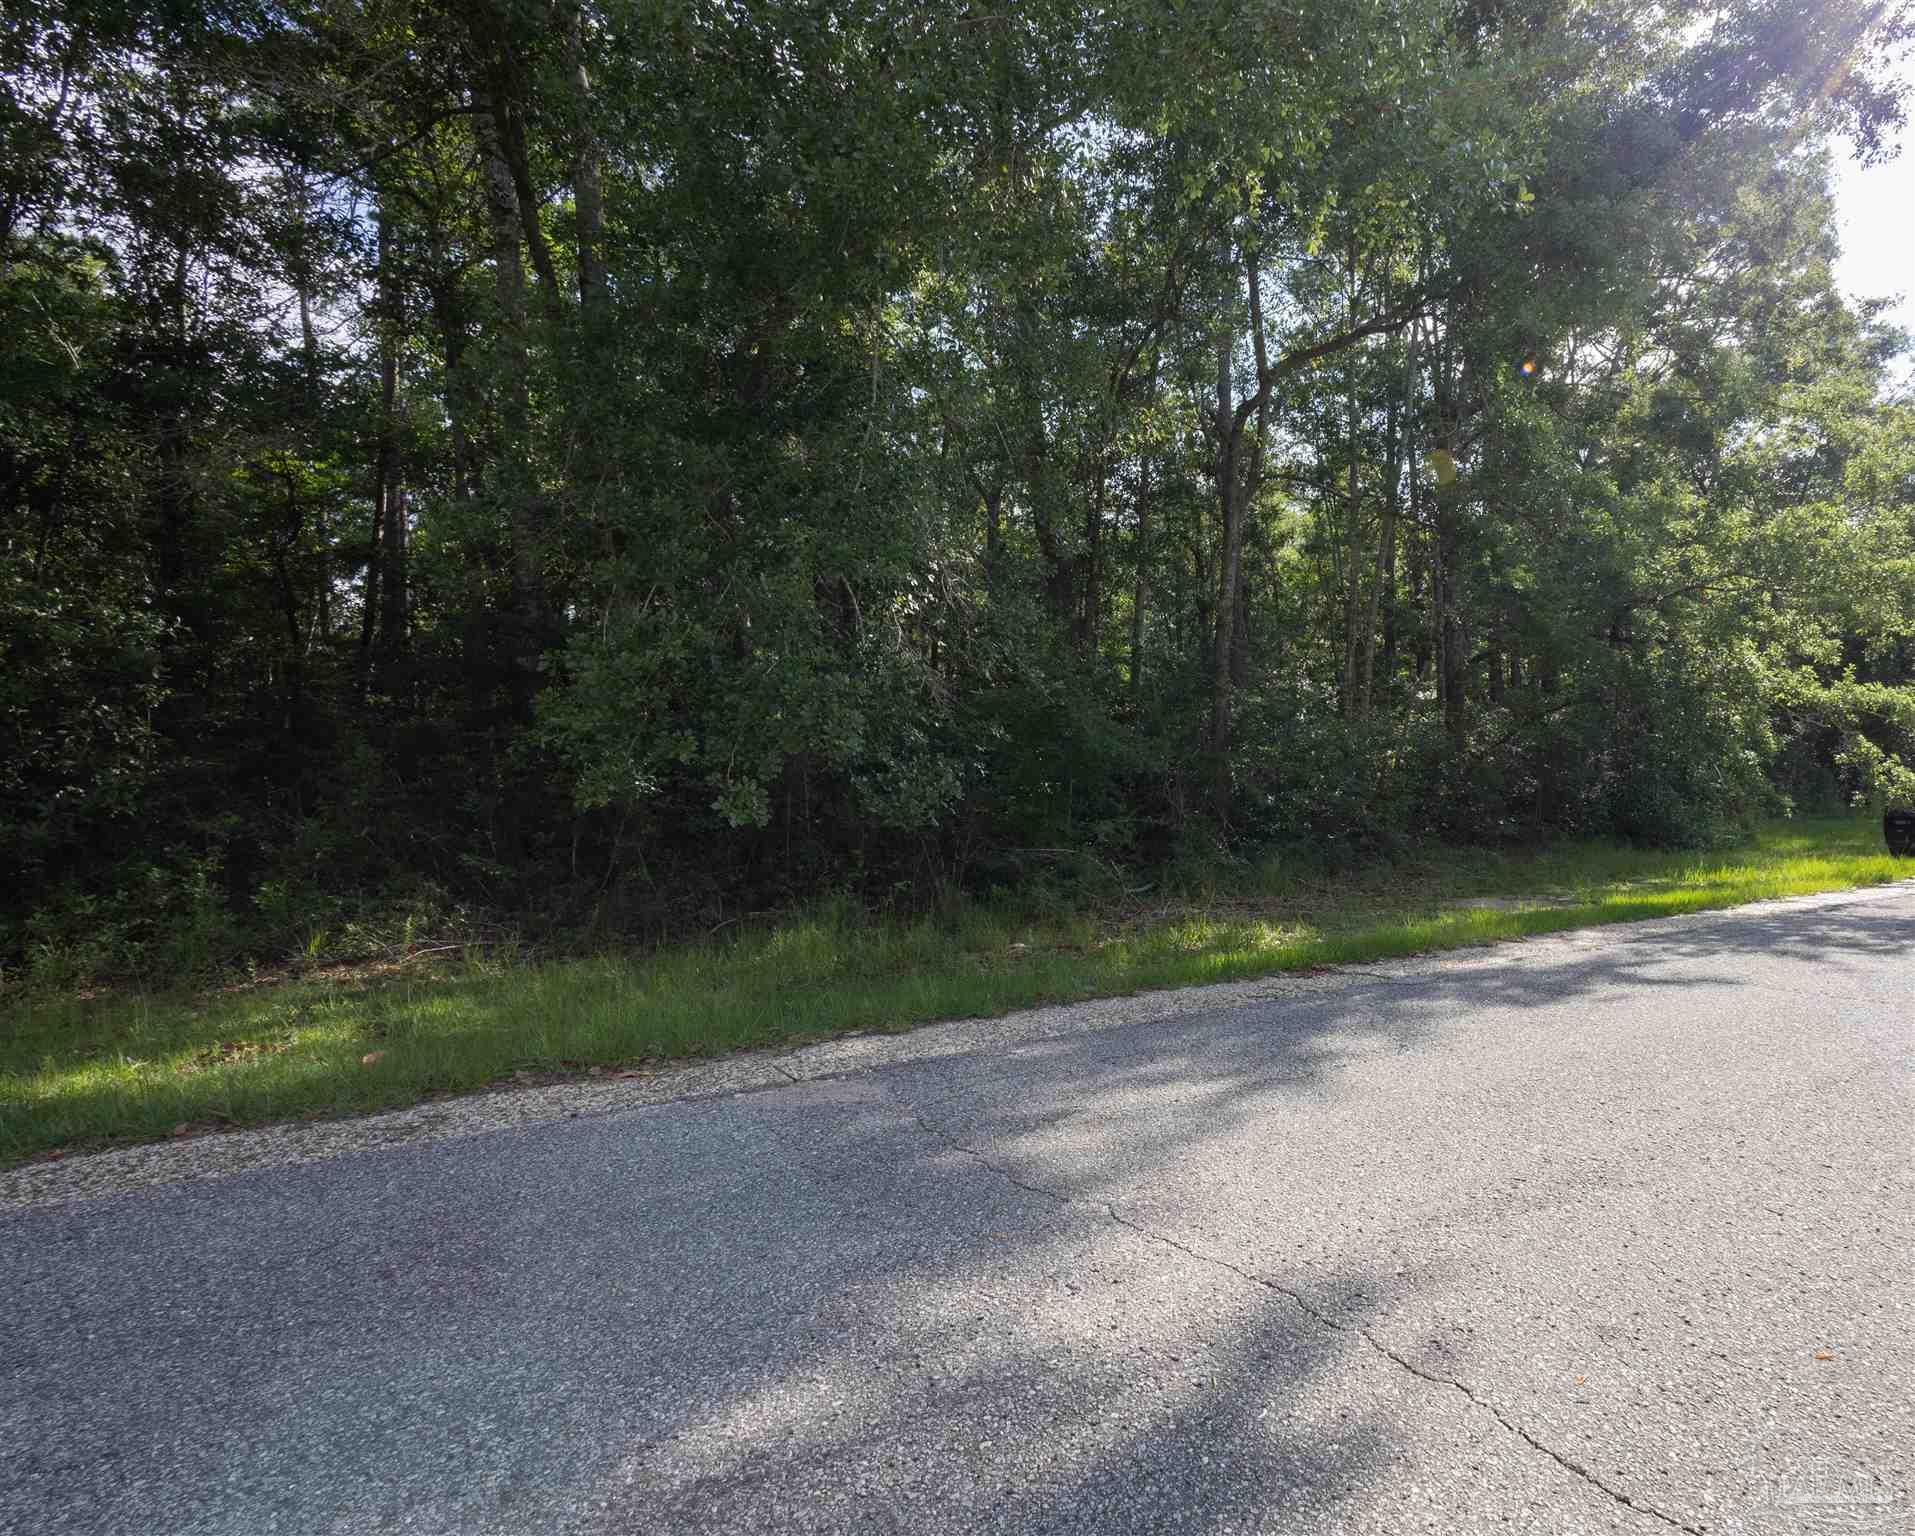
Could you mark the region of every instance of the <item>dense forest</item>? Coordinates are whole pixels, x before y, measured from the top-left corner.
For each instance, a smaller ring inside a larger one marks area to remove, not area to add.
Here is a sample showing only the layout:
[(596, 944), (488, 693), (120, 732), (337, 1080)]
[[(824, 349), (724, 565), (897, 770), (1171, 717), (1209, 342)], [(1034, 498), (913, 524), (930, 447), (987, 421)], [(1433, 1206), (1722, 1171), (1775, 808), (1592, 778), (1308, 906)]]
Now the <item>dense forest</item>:
[(1584, 834), (1702, 847), (1759, 814), (1915, 793), (1915, 418), (1904, 335), (1833, 286), (1832, 166), (1894, 151), (1913, 13), (1867, 0), (846, 0), (15, 0), (0, 41), (0, 968), (147, 975), (299, 945), (385, 910), (574, 934), (655, 936), (829, 893), (907, 904), (1047, 875), (1285, 846), (1369, 858), (1435, 839), (1502, 842)]

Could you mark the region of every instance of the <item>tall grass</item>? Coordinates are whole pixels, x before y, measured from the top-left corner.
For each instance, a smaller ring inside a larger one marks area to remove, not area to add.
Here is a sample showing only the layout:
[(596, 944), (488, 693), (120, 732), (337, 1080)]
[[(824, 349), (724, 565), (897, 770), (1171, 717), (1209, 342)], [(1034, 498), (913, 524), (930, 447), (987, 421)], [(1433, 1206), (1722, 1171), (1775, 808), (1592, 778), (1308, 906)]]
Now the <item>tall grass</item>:
[[(1885, 855), (1875, 822), (1838, 819), (1774, 824), (1741, 849), (1699, 857), (1584, 843), (1519, 854), (1450, 850), (1333, 875), (1273, 863), (1204, 876), (1203, 889), (1153, 893), (1155, 904), (1064, 912), (1032, 902), (964, 905), (934, 920), (874, 920), (841, 905), (691, 946), (534, 964), (472, 954), (450, 965), (405, 965), (211, 994), (17, 998), (0, 1009), (0, 1159), (78, 1143), (159, 1137), (178, 1129), (380, 1109), (529, 1074), (620, 1068), (749, 1047), (788, 1045), (850, 1031), (901, 1030), (938, 1018), (990, 1015), (1033, 1004), (1259, 976), (1907, 878), (1915, 868)], [(1495, 907), (1458, 904), (1499, 897)]]

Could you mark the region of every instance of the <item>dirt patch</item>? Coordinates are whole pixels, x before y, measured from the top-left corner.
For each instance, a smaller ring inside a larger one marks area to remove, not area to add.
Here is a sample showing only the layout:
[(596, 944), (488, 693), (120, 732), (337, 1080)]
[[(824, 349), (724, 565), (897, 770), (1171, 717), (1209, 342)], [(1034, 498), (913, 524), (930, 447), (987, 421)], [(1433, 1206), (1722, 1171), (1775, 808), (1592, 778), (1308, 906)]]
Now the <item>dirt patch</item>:
[(227, 1040), (202, 1049), (176, 1067), (178, 1073), (188, 1075), (205, 1069), (257, 1059), (269, 1055), (278, 1054), (290, 1049), (291, 1042), (278, 1040)]

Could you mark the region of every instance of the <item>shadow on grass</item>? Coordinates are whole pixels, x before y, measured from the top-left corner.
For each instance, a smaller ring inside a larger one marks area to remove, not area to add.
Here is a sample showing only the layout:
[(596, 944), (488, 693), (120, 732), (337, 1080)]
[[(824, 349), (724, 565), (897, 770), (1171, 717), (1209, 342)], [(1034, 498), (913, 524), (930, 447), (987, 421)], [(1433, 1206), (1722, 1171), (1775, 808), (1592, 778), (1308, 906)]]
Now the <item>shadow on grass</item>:
[[(1641, 1031), (1645, 1003), (1754, 979), (1775, 959), (1811, 962), (1832, 993), (1881, 985), (1881, 959), (1910, 954), (1915, 918), (1902, 902), (1612, 934), (1588, 950), (1494, 953), (1411, 980), (1375, 980), (1312, 998), (1081, 1035), (737, 1096), (373, 1153), (5, 1218), (0, 1290), (10, 1298), (0, 1415), (0, 1524), (138, 1530), (382, 1529), (699, 1532), (779, 1530), (1195, 1532), (1418, 1528), (1430, 1520), (1534, 1521), (1536, 1499), (1588, 1500), (1591, 1527), (1615, 1508), (1451, 1389), (1386, 1358), (1360, 1334), (1412, 1284), (1357, 1240), (1385, 1192), (1455, 1200), (1478, 1228), (1531, 1219), (1503, 1175), (1535, 1153), (1527, 1123), (1485, 1124), (1498, 1084), (1467, 1051), (1473, 1009), (1531, 1009), (1572, 999), (1617, 1004), (1577, 1047), (1602, 1050), (1608, 1029)], [(1357, 1095), (1352, 1064), (1374, 1057), (1417, 1065), (1427, 1093), (1400, 1151), (1376, 1133), (1378, 1075)], [(1435, 1374), (1472, 1370), (1467, 1335), (1420, 1345)], [(1299, 1169), (1281, 1135), (1287, 1116), (1313, 1114), (1315, 1162)], [(1536, 1249), (1523, 1262), (1586, 1271), (1587, 1256)], [(1590, 1178), (1620, 1178), (1632, 1152), (1616, 1146)], [(1387, 1178), (1367, 1171), (1388, 1155), (1424, 1160)], [(1234, 1270), (1180, 1247), (1245, 1253)], [(1258, 1237), (1258, 1212), (1282, 1213), (1285, 1233)]]
[[(0, 1016), (0, 1159), (88, 1141), (144, 1138), (297, 1116), (375, 1111), (532, 1075), (615, 1069), (742, 1048), (796, 1044), (847, 1032), (898, 1030), (936, 1019), (987, 1016), (1033, 1005), (1343, 965), (1605, 923), (1691, 911), (1800, 890), (1895, 878), (1905, 867), (1867, 853), (1866, 826), (1845, 821), (1775, 834), (1723, 863), (1597, 848), (1565, 849), (1516, 860), (1484, 855), (1449, 885), (1437, 874), (1406, 876), (1394, 900), (1423, 909), (1380, 916), (1368, 884), (1319, 910), (1313, 924), (1192, 914), (1132, 927), (1101, 928), (1091, 917), (1022, 924), (976, 909), (954, 924), (862, 925), (803, 920), (738, 942), (637, 957), (615, 956), (342, 987), (313, 982), (188, 1002), (136, 998), (103, 1004), (15, 1010)], [(1455, 906), (1449, 893), (1487, 883), (1530, 889), (1514, 909)], [(1619, 870), (1638, 883), (1618, 888)]]
[[(1383, 1355), (1358, 1333), (1413, 1282), (1363, 1254), (1364, 1196), (1317, 1218), (1310, 1208), (1344, 1189), (1338, 1156), (1382, 1158), (1374, 1073), (1353, 1093), (1353, 1062), (1396, 1057), (1432, 1074), (1402, 1156), (1427, 1160), (1377, 1187), (1456, 1200), (1478, 1227), (1529, 1219), (1503, 1175), (1535, 1153), (1526, 1122), (1486, 1126), (1493, 1074), (1441, 1088), (1467, 1067), (1471, 1010), (1611, 1002), (1579, 1049), (1640, 1028), (1646, 1002), (1754, 980), (1776, 959), (1810, 962), (1833, 994), (1881, 985), (1881, 961), (1915, 949), (1915, 915), (1901, 902), (1616, 933), (1586, 952), (1495, 953), (1415, 979), (1374, 981), (1307, 999), (1116, 1029), (736, 1096), (356, 1156), (5, 1218), (0, 1293), (10, 1297), (0, 1412), (0, 1523), (19, 1527), (239, 1532), (273, 1528), (701, 1532), (796, 1530), (1195, 1532), (1418, 1528), (1464, 1511), (1486, 1526), (1589, 1498), (1591, 1528), (1616, 1510), (1485, 1412)], [(1315, 1112), (1316, 1163), (1299, 1170), (1280, 1135), (1287, 1115)], [(1313, 1236), (1307, 1249), (1254, 1239), (1260, 1209)], [(1471, 1366), (1462, 1335), (1424, 1345), (1438, 1375)], [(1538, 1249), (1524, 1263), (1585, 1271), (1586, 1256)], [(1231, 1270), (1178, 1244), (1257, 1252)], [(1239, 1230), (1193, 1238), (1222, 1217), (1192, 1191), (1234, 1213)]]

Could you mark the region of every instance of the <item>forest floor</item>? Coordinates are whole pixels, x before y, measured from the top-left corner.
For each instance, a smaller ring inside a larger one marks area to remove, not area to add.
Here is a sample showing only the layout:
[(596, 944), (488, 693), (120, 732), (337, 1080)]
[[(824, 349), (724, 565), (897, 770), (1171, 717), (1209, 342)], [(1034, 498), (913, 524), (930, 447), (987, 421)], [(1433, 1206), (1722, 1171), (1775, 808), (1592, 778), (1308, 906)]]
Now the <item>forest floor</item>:
[(967, 903), (939, 916), (903, 922), (840, 909), (768, 921), (693, 945), (538, 962), (490, 952), (396, 954), (387, 964), (318, 969), (304, 976), (193, 993), (0, 996), (0, 1162), (274, 1121), (364, 1112), (570, 1075), (641, 1072), (663, 1061), (756, 1047), (792, 1046), (855, 1031), (899, 1031), (942, 1018), (992, 1016), (1027, 1006), (1306, 970), (1910, 878), (1915, 867), (1884, 852), (1878, 819), (1855, 817), (1773, 822), (1740, 847), (1684, 855), (1580, 841), (1525, 851), (1439, 849), (1330, 874), (1269, 862), (1183, 883), (1176, 898), (1135, 887), (1120, 901), (1067, 912), (1033, 898)]

